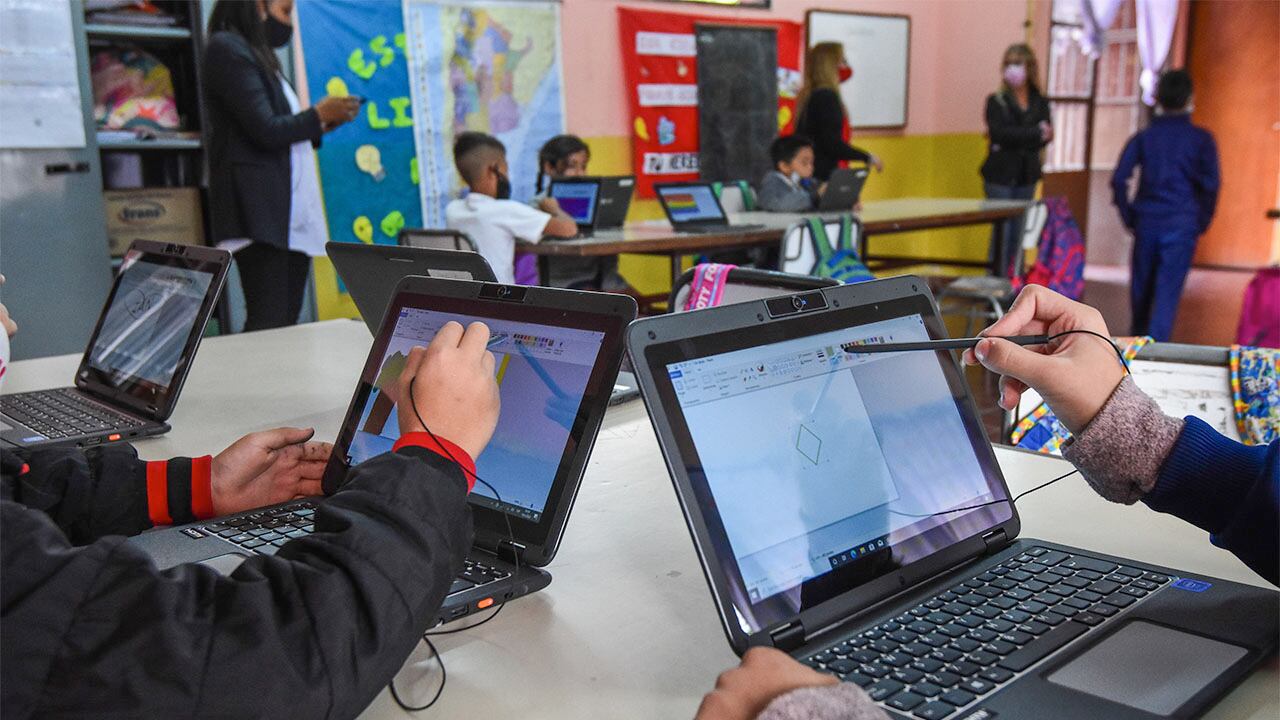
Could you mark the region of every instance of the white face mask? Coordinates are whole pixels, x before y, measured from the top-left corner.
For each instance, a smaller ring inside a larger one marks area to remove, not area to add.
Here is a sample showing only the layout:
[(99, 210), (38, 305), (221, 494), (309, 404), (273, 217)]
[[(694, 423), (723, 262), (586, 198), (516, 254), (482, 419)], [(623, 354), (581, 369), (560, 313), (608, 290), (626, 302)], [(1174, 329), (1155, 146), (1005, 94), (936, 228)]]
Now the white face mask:
[(790, 176), (792, 184), (799, 186), (803, 179), (798, 171), (793, 171)]
[(1018, 88), (1024, 85), (1026, 81), (1027, 73), (1026, 66), (1022, 64), (1010, 64), (1005, 67), (1003, 75), (1004, 79), (1011, 87)]
[(2, 328), (0, 328), (0, 388), (1, 390), (9, 372), (10, 342), (7, 332)]

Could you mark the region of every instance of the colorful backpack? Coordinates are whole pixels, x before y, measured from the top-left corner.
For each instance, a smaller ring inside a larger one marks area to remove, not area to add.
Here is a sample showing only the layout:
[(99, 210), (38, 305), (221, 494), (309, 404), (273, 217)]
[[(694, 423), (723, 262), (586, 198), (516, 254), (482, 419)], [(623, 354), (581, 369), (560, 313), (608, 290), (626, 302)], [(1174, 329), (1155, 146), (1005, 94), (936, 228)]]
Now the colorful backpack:
[(1249, 445), (1266, 445), (1280, 438), (1280, 349), (1232, 346), (1230, 350), (1231, 385), (1238, 429), (1242, 441)]
[(810, 274), (817, 277), (833, 279), (845, 284), (860, 282), (875, 279), (873, 274), (859, 258), (853, 242), (853, 228), (854, 218), (850, 215), (845, 215), (840, 218), (839, 236), (834, 246), (830, 241), (823, 218), (814, 217), (807, 220), (810, 237), (814, 245), (817, 260)]
[(1237, 344), (1258, 347), (1280, 348), (1280, 266), (1270, 266), (1258, 270), (1246, 289), (1237, 334)]
[(682, 310), (689, 311), (718, 306), (722, 301), (725, 287), (729, 274), (736, 266), (731, 264), (702, 263), (695, 266), (694, 275), (690, 284), (690, 290), (684, 301)]
[(1048, 219), (1040, 239), (1035, 263), (1023, 277), (1013, 279), (1012, 286), (1015, 293), (1028, 284), (1040, 284), (1074, 300), (1080, 300), (1084, 290), (1084, 244), (1080, 230), (1072, 216), (1065, 198), (1052, 197), (1044, 199), (1048, 212)]

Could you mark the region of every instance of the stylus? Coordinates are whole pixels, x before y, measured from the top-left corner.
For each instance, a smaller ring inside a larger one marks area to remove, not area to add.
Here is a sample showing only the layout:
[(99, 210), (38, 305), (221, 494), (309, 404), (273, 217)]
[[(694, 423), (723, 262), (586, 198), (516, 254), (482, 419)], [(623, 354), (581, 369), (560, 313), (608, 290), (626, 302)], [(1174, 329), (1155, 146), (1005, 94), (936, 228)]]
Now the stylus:
[[(842, 350), (851, 354), (928, 350), (966, 349), (975, 346), (983, 337), (970, 337), (913, 342), (856, 344), (849, 343), (841, 345)], [(1004, 336), (999, 338), (1018, 345), (1041, 345), (1049, 343), (1049, 335), (1023, 335), (1021, 336)]]

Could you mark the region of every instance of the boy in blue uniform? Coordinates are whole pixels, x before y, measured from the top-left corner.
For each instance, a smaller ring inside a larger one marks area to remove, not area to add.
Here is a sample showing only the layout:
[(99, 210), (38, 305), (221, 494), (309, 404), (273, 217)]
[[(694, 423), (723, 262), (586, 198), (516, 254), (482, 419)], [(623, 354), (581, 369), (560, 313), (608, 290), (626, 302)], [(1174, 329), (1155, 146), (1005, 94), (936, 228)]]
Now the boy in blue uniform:
[[(1169, 341), (1185, 279), (1190, 267), (1198, 237), (1205, 232), (1213, 216), (1220, 184), (1218, 156), (1212, 134), (1190, 122), (1192, 86), (1188, 72), (1178, 69), (1162, 75), (1157, 90), (1159, 107), (1151, 125), (1128, 140), (1112, 178), (1114, 202), (1125, 225), (1134, 232), (1135, 240), (1131, 272), (1132, 334), (1150, 335), (1158, 341)], [(1128, 182), (1136, 166), (1141, 168), (1137, 192), (1132, 203), (1128, 197)]]

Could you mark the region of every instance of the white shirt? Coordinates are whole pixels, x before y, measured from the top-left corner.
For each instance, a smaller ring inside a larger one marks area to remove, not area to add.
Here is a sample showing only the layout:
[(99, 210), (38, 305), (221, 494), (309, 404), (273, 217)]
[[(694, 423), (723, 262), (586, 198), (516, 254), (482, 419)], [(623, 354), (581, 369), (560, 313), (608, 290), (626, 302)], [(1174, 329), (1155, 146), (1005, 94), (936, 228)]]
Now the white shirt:
[(446, 208), (446, 223), (449, 228), (465, 232), (475, 241), (478, 250), (492, 268), (499, 283), (514, 284), (514, 255), (516, 240), (534, 244), (540, 240), (551, 215), (514, 200), (499, 200), (481, 193), (471, 192), (464, 198), (451, 201)]
[[(318, 176), (315, 151), (309, 139), (292, 144), (291, 149), (291, 200), (290, 227), (288, 241), (289, 249), (305, 253), (313, 257), (324, 256), (328, 234)], [(295, 114), (302, 110), (298, 97), (288, 82), (282, 77), (281, 82), (291, 112)]]

